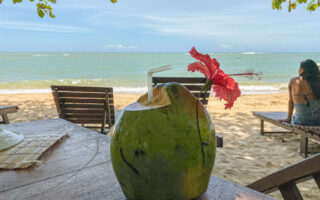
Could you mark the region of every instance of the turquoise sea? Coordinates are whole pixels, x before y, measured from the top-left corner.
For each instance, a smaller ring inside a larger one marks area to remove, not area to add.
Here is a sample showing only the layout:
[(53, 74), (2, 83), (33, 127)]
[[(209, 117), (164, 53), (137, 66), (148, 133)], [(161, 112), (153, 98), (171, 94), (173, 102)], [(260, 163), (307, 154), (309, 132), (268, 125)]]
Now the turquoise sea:
[[(115, 92), (136, 93), (144, 93), (147, 89), (147, 73), (149, 69), (166, 65), (172, 65), (172, 70), (159, 73), (155, 76), (202, 76), (199, 72), (191, 73), (187, 71), (187, 65), (195, 60), (187, 53), (0, 53), (0, 93), (19, 93), (42, 92), (50, 92), (49, 88), (50, 84), (69, 85), (108, 86), (114, 87)], [(320, 64), (320, 53), (268, 53), (245, 52), (241, 53), (209, 53), (211, 57), (215, 57), (220, 63), (223, 70), (227, 73), (240, 73), (252, 69), (258, 72), (263, 72), (263, 77), (261, 81), (256, 79), (252, 80), (244, 78), (235, 78), (239, 83), (241, 89), (243, 94), (277, 92), (286, 90), (289, 79), (297, 75), (300, 62), (309, 58), (314, 60)]]

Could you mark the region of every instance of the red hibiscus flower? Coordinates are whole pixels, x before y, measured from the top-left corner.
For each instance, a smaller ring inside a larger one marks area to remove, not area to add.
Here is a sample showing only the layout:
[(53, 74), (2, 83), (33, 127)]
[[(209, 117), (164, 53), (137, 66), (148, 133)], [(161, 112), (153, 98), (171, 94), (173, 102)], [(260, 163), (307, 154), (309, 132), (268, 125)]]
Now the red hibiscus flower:
[(208, 81), (213, 84), (213, 90), (218, 98), (227, 101), (225, 105), (225, 109), (231, 108), (236, 100), (241, 94), (238, 84), (234, 79), (230, 77), (226, 74), (220, 69), (220, 65), (214, 57), (212, 60), (208, 54), (204, 55), (200, 53), (193, 47), (189, 53), (194, 58), (199, 61), (188, 65), (188, 71), (195, 72), (193, 71), (198, 71), (204, 74)]

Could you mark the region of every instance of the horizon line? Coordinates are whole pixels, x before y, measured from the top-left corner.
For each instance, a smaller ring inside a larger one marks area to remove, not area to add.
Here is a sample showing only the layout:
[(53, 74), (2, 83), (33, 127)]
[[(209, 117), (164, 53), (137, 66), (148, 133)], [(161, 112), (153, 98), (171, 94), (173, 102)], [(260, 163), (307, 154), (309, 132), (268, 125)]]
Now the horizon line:
[[(0, 51), (0, 53), (188, 53), (188, 51)], [(248, 55), (252, 54), (267, 53), (320, 53), (320, 51), (218, 51), (214, 52), (203, 52), (203, 54), (225, 53), (247, 53)]]

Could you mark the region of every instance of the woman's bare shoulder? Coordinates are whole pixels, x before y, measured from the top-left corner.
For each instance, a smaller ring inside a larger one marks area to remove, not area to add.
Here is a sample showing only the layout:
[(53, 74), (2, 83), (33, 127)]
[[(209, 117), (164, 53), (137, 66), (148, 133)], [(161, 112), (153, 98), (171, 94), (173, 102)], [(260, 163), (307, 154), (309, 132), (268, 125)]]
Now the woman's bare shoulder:
[(300, 82), (301, 81), (300, 77), (294, 77), (290, 80), (289, 84), (295, 84)]

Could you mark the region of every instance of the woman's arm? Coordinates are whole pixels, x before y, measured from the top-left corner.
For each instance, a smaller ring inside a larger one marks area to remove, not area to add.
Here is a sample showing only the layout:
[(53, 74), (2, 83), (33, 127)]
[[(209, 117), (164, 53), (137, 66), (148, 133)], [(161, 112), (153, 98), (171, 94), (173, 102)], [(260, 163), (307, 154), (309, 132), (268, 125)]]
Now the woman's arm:
[(282, 122), (291, 122), (291, 120), (293, 113), (294, 109), (294, 105), (292, 93), (292, 82), (291, 80), (288, 87), (289, 93), (288, 109), (288, 115), (287, 119), (279, 120)]
[(289, 90), (289, 95), (288, 110), (288, 118), (286, 119), (290, 119), (290, 122), (293, 114), (294, 109), (294, 105), (292, 93), (292, 83), (291, 81), (288, 88)]

